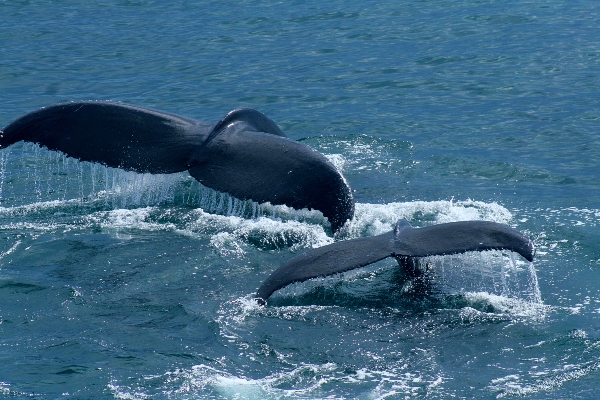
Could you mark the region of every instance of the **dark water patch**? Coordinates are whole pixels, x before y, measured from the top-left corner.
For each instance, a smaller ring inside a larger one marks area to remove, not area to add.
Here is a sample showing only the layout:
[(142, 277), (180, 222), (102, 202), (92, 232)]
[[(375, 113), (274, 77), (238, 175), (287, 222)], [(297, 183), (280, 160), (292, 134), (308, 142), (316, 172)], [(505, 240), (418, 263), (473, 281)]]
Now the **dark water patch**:
[(5, 282), (0, 282), (0, 291), (6, 291), (10, 294), (29, 294), (34, 292), (43, 291), (49, 288), (47, 287), (32, 284), (20, 282), (9, 282), (3, 281)]
[(339, 20), (354, 19), (358, 17), (360, 13), (352, 12), (346, 12), (340, 11), (337, 12), (320, 13), (302, 17), (290, 19), (289, 22), (300, 24), (304, 24), (309, 22), (322, 21)]
[(182, 329), (198, 320), (198, 317), (192, 314), (188, 313), (186, 309), (181, 305), (172, 306), (166, 309), (161, 307), (153, 307), (152, 305), (148, 305), (136, 310), (136, 314), (146, 314), (152, 317), (146, 321), (136, 322), (127, 322), (141, 328), (161, 328)]
[(475, 59), (474, 55), (470, 57), (446, 56), (436, 56), (434, 57), (427, 57), (416, 61), (418, 64), (426, 66), (439, 66), (450, 63), (460, 63), (471, 60)]
[(84, 366), (75, 365), (77, 366), (73, 366), (67, 367), (67, 368), (60, 371), (56, 372), (56, 375), (64, 375), (81, 374), (85, 372), (87, 368)]

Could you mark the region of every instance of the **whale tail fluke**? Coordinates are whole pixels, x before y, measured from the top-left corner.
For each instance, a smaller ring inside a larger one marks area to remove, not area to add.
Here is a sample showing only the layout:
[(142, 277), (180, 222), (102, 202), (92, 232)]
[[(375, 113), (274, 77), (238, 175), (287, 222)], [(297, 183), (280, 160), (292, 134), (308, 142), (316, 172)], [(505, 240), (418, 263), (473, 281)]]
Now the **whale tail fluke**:
[(244, 121), (236, 121), (227, 126), (200, 146), (191, 159), (189, 173), (201, 183), (216, 190), (227, 192), (240, 199), (251, 199), (260, 203), (284, 204), (297, 209), (307, 208), (320, 210), (329, 221), (334, 232), (354, 216), (354, 201), (350, 188), (340, 173), (322, 154), (303, 144), (278, 135), (256, 131)]
[(519, 231), (504, 224), (487, 221), (462, 221), (433, 225), (421, 228), (413, 228), (404, 219), (397, 223), (394, 233), (394, 242), (393, 255), (398, 256), (423, 257), (435, 255), (446, 255), (463, 253), (471, 251), (502, 250), (509, 250), (519, 254), (529, 261), (533, 261), (535, 249), (531, 240)]
[(288, 139), (275, 122), (255, 109), (238, 109), (229, 113), (215, 125), (207, 124), (188, 118), (147, 108), (106, 101), (85, 101), (53, 105), (32, 112), (18, 119), (3, 129), (0, 138), (0, 147), (4, 148), (19, 141), (33, 142), (52, 150), (56, 150), (83, 161), (97, 162), (107, 166), (145, 173), (174, 173), (189, 170), (190, 174), (204, 185), (245, 200), (249, 199), (259, 203), (268, 202), (277, 205), (285, 205), (298, 209), (307, 208), (320, 210), (331, 224), (332, 231), (336, 232), (354, 213), (354, 202), (350, 189), (342, 176), (323, 155), (303, 144)]
[(414, 228), (405, 220), (399, 220), (393, 231), (381, 235), (338, 242), (315, 249), (308, 250), (292, 259), (273, 272), (264, 282), (258, 290), (256, 297), (260, 304), (265, 304), (268, 298), (276, 291), (290, 284), (314, 278), (327, 276), (362, 267), (392, 256), (399, 260), (401, 265), (411, 258), (464, 253), (469, 251), (506, 250), (517, 252), (529, 261), (533, 260), (535, 250), (531, 240), (520, 232), (506, 225), (487, 221), (469, 221), (440, 224), (421, 228)]
[(0, 147), (4, 148), (19, 141), (33, 142), (52, 150), (60, 151), (71, 157), (84, 161), (96, 162), (107, 166), (140, 172), (159, 173), (171, 173), (185, 171), (187, 162), (200, 142), (197, 133), (201, 128), (208, 129), (207, 125), (199, 126), (197, 121), (145, 108), (104, 101), (87, 101), (58, 104), (36, 110), (18, 119), (3, 129), (4, 133), (0, 141)]

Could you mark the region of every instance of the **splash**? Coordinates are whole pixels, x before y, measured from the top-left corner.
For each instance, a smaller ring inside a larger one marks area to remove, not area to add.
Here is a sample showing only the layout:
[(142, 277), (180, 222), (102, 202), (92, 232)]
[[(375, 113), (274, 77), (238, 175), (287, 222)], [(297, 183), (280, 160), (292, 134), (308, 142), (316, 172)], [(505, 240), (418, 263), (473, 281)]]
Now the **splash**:
[[(222, 257), (243, 259), (257, 249), (264, 251), (286, 250), (294, 253), (307, 248), (321, 247), (334, 241), (380, 234), (391, 230), (399, 218), (407, 219), (414, 227), (464, 220), (486, 220), (504, 223), (512, 222), (512, 213), (496, 203), (485, 203), (472, 200), (395, 203), (381, 204), (357, 203), (355, 217), (343, 234), (333, 238), (328, 234), (328, 223), (320, 212), (238, 200), (229, 195), (204, 187), (186, 173), (165, 175), (136, 173), (71, 159), (59, 152), (49, 151), (32, 144), (18, 144), (3, 152), (0, 162), (0, 214), (6, 216), (3, 226), (13, 229), (49, 231), (98, 228), (108, 232), (134, 229), (142, 231), (169, 231), (197, 238), (208, 239), (209, 243)], [(431, 278), (443, 294), (481, 293), (541, 303), (541, 296), (534, 266), (500, 252), (487, 252), (462, 255), (426, 258), (424, 262), (432, 266)], [(326, 284), (342, 291), (347, 290), (347, 285), (337, 285), (341, 280), (358, 281), (382, 268), (389, 268), (389, 263), (320, 280), (292, 286), (287, 296), (297, 296)], [(328, 157), (340, 170), (346, 164), (345, 157), (331, 153)], [(591, 218), (597, 217), (594, 210), (574, 210)], [(6, 168), (7, 163), (11, 164), (10, 175)]]
[(469, 292), (474, 293), (485, 292), (491, 295), (524, 300), (533, 304), (541, 304), (542, 300), (536, 272), (532, 264), (515, 258), (513, 254), (500, 251), (489, 251), (485, 252), (476, 252), (458, 255), (426, 257), (421, 261), (429, 267), (429, 277), (443, 293), (447, 294)]
[[(66, 202), (77, 201), (80, 205), (94, 209), (126, 209), (155, 206), (177, 206), (200, 208), (208, 213), (252, 219), (263, 217), (285, 220), (308, 220), (319, 223), (324, 223), (325, 219), (320, 211), (296, 210), (285, 206), (266, 204), (258, 204), (249, 200), (239, 200), (227, 194), (210, 189), (200, 184), (187, 173), (162, 174), (139, 173), (104, 166), (96, 163), (84, 162), (71, 158), (60, 152), (47, 150), (31, 143), (18, 143), (0, 152), (0, 207), (9, 208), (54, 202)], [(11, 166), (10, 172), (5, 169), (8, 162)]]
[(472, 200), (458, 201), (451, 200), (447, 201), (432, 201), (396, 202), (384, 204), (357, 203), (355, 217), (349, 229), (349, 236), (353, 237), (377, 235), (392, 230), (398, 219), (406, 219), (414, 226), (424, 226), (442, 223), (471, 220), (484, 220), (502, 223), (508, 223), (512, 218), (511, 212), (496, 203), (486, 203)]
[[(160, 397), (176, 398), (201, 397), (231, 399), (318, 398), (329, 397), (332, 391), (342, 398), (346, 395), (356, 396), (356, 392), (346, 393), (349, 387), (355, 388), (363, 386), (359, 398), (381, 399), (397, 396), (416, 397), (437, 392), (446, 379), (442, 373), (426, 371), (426, 373), (410, 372), (406, 362), (389, 370), (372, 370), (362, 369), (351, 371), (346, 367), (332, 363), (315, 364), (302, 363), (260, 378), (230, 373), (223, 369), (201, 364), (188, 369), (178, 369), (150, 379), (160, 385)], [(107, 386), (115, 397), (120, 399), (145, 398), (154, 398), (154, 394), (145, 393), (133, 388), (128, 388), (113, 381)]]

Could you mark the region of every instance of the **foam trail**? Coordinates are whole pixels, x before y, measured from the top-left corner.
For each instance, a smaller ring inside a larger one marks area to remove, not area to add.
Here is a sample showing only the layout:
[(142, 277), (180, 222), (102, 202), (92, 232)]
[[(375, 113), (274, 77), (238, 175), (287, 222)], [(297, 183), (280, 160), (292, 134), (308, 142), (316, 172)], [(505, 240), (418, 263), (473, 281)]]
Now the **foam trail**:
[(20, 244), (21, 244), (21, 240), (17, 240), (9, 249), (5, 251), (0, 253), (0, 260), (5, 257), (5, 256), (10, 254), (15, 251)]

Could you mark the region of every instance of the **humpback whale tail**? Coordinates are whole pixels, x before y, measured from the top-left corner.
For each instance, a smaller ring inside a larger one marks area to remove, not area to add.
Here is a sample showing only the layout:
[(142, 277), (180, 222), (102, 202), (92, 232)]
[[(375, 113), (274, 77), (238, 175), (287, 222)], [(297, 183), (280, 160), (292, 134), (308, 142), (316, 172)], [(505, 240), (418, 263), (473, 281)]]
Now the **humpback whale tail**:
[(407, 259), (437, 255), (446, 255), (463, 253), (471, 251), (500, 250), (508, 250), (516, 252), (529, 261), (533, 260), (535, 250), (531, 240), (520, 232), (506, 225), (487, 221), (470, 221), (446, 223), (420, 228), (414, 228), (405, 220), (399, 220), (393, 231), (378, 236), (341, 241), (315, 249), (308, 250), (292, 259), (273, 272), (259, 288), (256, 296), (259, 303), (265, 304), (267, 299), (276, 291), (292, 283), (305, 281), (313, 278), (327, 276), (365, 266), (389, 257), (396, 257), (402, 265)]
[(276, 123), (257, 110), (239, 109), (231, 112), (215, 125), (176, 115), (143, 107), (105, 101), (86, 101), (58, 104), (36, 110), (16, 120), (0, 131), (0, 149), (20, 141), (32, 142), (80, 160), (100, 163), (107, 166), (145, 173), (174, 173), (188, 170), (193, 177), (206, 186), (241, 199), (289, 206), (298, 209), (306, 208), (320, 210), (329, 221), (333, 232), (338, 231), (354, 214), (354, 200), (350, 189), (344, 178), (323, 155), (307, 146), (287, 138)]
[[(0, 131), (0, 149), (21, 141), (32, 142), (83, 161), (96, 162), (107, 166), (146, 173), (173, 173), (187, 171), (197, 180), (206, 186), (244, 200), (286, 205), (297, 209), (308, 208), (320, 210), (329, 221), (333, 232), (337, 232), (354, 214), (354, 200), (350, 189), (344, 178), (323, 155), (307, 146), (289, 139), (273, 121), (260, 112), (250, 109), (235, 109), (214, 125), (148, 108), (104, 101), (86, 101), (59, 104), (39, 109), (23, 116)], [(532, 262), (535, 250), (529, 238), (514, 229), (502, 224), (480, 221), (455, 222), (414, 229), (406, 221), (400, 220), (393, 231), (378, 236), (348, 240), (304, 252), (277, 269), (259, 288), (257, 298), (263, 303), (277, 290), (292, 283), (334, 274), (361, 267), (392, 256), (397, 258), (401, 264), (410, 265), (411, 258), (497, 249), (513, 250)]]

